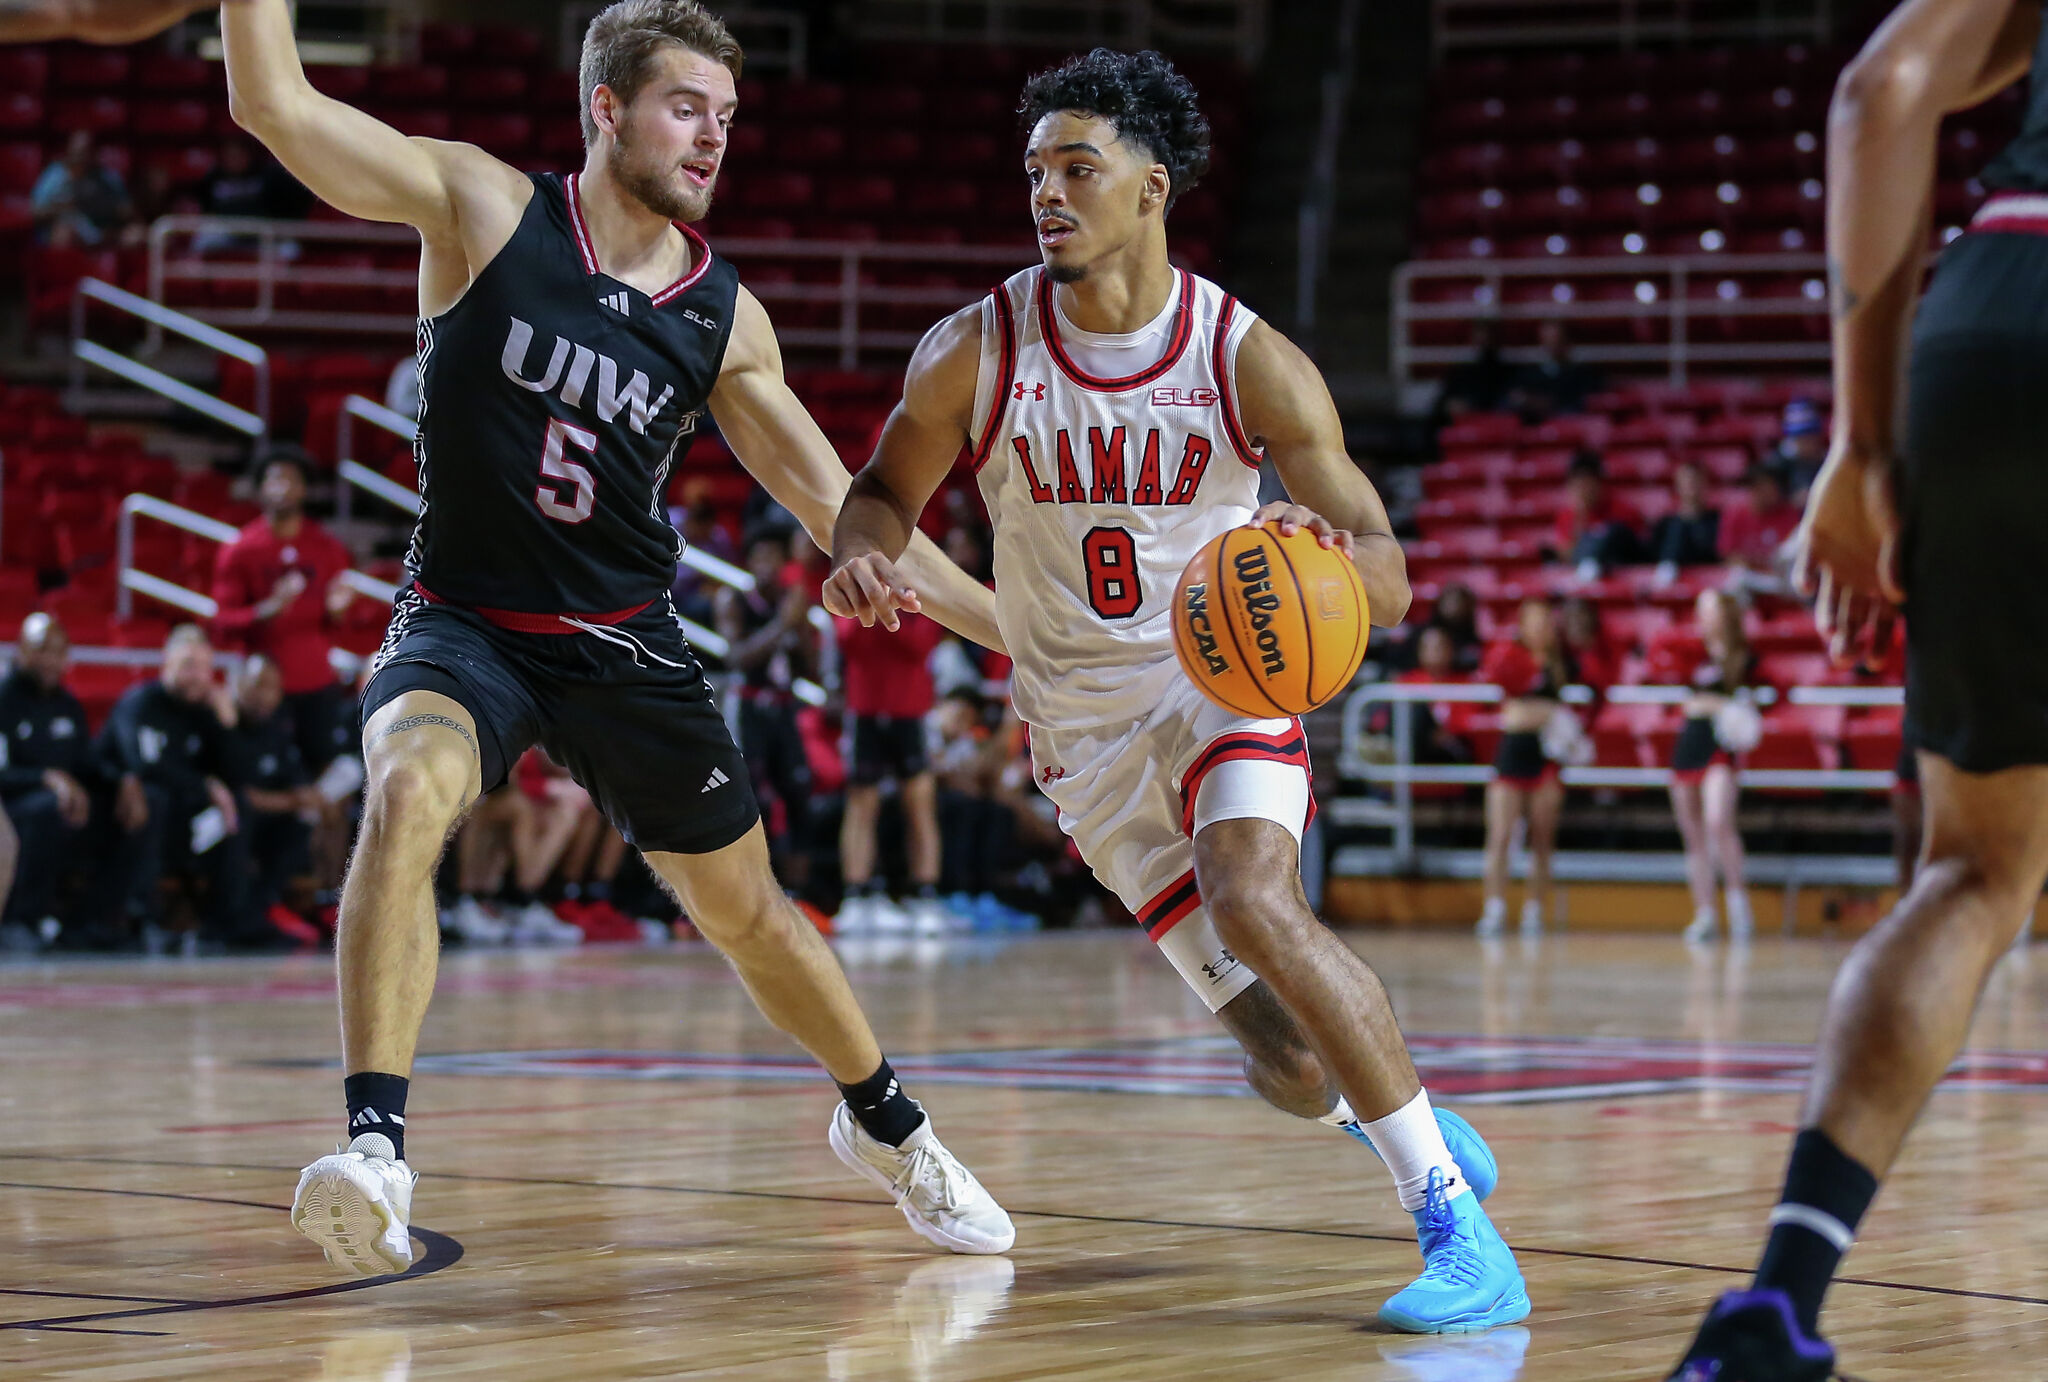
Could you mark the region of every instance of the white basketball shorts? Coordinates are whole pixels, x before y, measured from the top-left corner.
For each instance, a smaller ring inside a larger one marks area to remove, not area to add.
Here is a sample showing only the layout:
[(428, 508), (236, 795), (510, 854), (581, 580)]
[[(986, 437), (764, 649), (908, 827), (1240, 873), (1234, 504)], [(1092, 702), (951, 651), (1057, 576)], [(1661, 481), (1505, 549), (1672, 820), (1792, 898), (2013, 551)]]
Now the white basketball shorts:
[(1031, 727), (1030, 743), (1037, 782), (1059, 810), (1059, 823), (1101, 882), (1119, 897), (1211, 1011), (1218, 1010), (1258, 978), (1224, 947), (1201, 903), (1194, 870), (1193, 835), (1215, 821), (1248, 818), (1271, 819), (1299, 840), (1314, 811), (1306, 739), (1298, 719), (1250, 720), (1223, 711), (1183, 679), (1147, 719), (1070, 730)]

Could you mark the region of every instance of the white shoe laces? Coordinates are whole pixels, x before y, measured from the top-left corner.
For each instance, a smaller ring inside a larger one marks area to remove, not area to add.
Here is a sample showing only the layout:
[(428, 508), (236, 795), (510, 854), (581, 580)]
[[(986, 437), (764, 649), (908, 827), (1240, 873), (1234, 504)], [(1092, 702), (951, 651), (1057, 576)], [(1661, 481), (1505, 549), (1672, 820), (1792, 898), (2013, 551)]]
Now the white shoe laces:
[(898, 1195), (913, 1199), (922, 1207), (953, 1211), (971, 1197), (978, 1185), (971, 1174), (936, 1138), (930, 1138), (909, 1153), (892, 1186)]

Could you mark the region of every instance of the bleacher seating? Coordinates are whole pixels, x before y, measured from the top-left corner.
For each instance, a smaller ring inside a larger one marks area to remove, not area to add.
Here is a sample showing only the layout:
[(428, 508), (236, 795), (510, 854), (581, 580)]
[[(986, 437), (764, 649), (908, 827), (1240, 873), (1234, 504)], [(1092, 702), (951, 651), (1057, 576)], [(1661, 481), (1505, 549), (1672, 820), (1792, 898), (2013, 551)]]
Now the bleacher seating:
[[(1534, 56), (1452, 58), (1435, 71), (1420, 169), (1413, 253), (1417, 259), (1475, 260), (1820, 251), (1826, 107), (1845, 52), (1794, 44)], [(1715, 343), (1826, 340), (1826, 318), (1820, 311), (1769, 316), (1715, 316), (1717, 303), (1822, 301), (1825, 287), (1816, 273), (1695, 274), (1688, 287), (1695, 338)], [(1950, 119), (1941, 139), (1936, 234), (1953, 236), (1983, 198), (1975, 175), (2016, 127), (2024, 85)], [(1565, 270), (1552, 277), (1511, 280), (1499, 299), (1509, 304), (1654, 302), (1661, 285)], [(1657, 344), (1665, 338), (1664, 320), (1643, 315), (1575, 320), (1575, 335), (1587, 344)], [(1482, 280), (1424, 279), (1417, 302), (1492, 301)], [(1412, 339), (1419, 345), (1455, 344), (1465, 339), (1461, 322), (1419, 324)], [(1506, 343), (1525, 345), (1535, 330), (1531, 321), (1504, 321)]]
[[(1701, 569), (1659, 586), (1650, 568), (1631, 568), (1585, 583), (1545, 556), (1563, 500), (1565, 467), (1580, 445), (1601, 449), (1610, 491), (1650, 521), (1668, 510), (1670, 470), (1683, 458), (1698, 462), (1710, 475), (1710, 503), (1726, 509), (1742, 492), (1735, 486), (1749, 462), (1777, 438), (1780, 410), (1792, 398), (1828, 399), (1822, 379), (1718, 380), (1678, 389), (1662, 383), (1633, 384), (1594, 396), (1588, 412), (1531, 425), (1508, 413), (1462, 417), (1439, 432), (1440, 459), (1424, 468), (1408, 562), (1417, 602), (1411, 620), (1421, 620), (1447, 584), (1458, 581), (1474, 590), (1488, 637), (1511, 637), (1518, 603), (1531, 596), (1578, 595), (1593, 602), (1626, 684), (1684, 683), (1700, 651), (1689, 608), (1718, 568)], [(1899, 749), (1898, 709), (1779, 706), (1765, 713), (1766, 736), (1747, 760), (1751, 768), (1890, 768)], [(1765, 678), (1776, 687), (1827, 685), (1858, 680), (1828, 659), (1805, 608), (1765, 600), (1750, 621), (1751, 636)], [(1677, 708), (1607, 704), (1589, 726), (1601, 767), (1652, 767), (1667, 764), (1680, 721)], [(1471, 719), (1478, 760), (1488, 761), (1498, 730), (1497, 717), (1480, 712)]]

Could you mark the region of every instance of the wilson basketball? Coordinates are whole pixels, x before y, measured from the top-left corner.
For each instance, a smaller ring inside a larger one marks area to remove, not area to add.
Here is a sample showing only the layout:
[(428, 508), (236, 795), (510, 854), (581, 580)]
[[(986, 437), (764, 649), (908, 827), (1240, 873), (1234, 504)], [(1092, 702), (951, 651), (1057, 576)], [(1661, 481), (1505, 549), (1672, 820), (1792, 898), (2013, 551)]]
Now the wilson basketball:
[(1188, 677), (1214, 704), (1251, 719), (1305, 714), (1330, 700), (1347, 686), (1363, 660), (1370, 628), (1366, 594), (1355, 565), (1339, 551), (1325, 548), (1306, 527), (1285, 538), (1272, 526), (1234, 528), (1208, 543), (1184, 569), (1175, 597), (1173, 627), (1177, 656)]

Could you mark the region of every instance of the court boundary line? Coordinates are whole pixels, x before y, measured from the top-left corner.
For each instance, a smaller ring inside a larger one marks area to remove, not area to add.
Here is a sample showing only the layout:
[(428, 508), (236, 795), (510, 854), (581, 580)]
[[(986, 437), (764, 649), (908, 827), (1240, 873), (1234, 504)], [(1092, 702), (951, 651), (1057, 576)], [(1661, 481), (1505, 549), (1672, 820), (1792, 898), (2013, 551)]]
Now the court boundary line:
[[(136, 1309), (99, 1312), (22, 1321), (0, 1321), (0, 1332), (73, 1332), (168, 1337), (168, 1332), (80, 1328), (97, 1322), (238, 1308), (349, 1293), (432, 1275), (460, 1261), (466, 1253), (463, 1245), (452, 1236), (410, 1225), (410, 1232), (426, 1244), (426, 1254), (404, 1273), (392, 1273), (283, 1292), (221, 1299), (136, 1298), (165, 1302)], [(170, 1192), (2, 1181), (0, 1188), (174, 1200), (290, 1213), (290, 1205)], [(109, 1163), (148, 1166), (181, 1166), (187, 1169), (278, 1169), (106, 1158)], [(39, 1157), (26, 1153), (0, 1153), (0, 1159), (90, 1162), (92, 1157)], [(8, 1294), (69, 1295), (76, 1299), (125, 1299), (78, 1293), (12, 1291)]]
[[(438, 1179), (464, 1182), (758, 1199), (792, 1202), (890, 1207), (889, 1202), (855, 1197), (792, 1192), (506, 1176), (435, 1171)], [(1413, 1236), (1321, 1228), (1177, 1220), (1005, 1207), (1012, 1217), (1226, 1232), (1261, 1233), (1412, 1245)], [(1568, 1249), (1533, 1247), (1520, 1242), (1510, 1245), (1517, 1255), (1680, 1269), (1744, 1276), (1753, 1275), (1754, 1268)], [(198, 1163), (144, 1159), (0, 1152), (0, 1160), (30, 1160), (198, 1170), (290, 1172), (293, 1168), (244, 1163)], [(2048, 1307), (2048, 1298), (1841, 1276), (1833, 1284), (1931, 1295)], [(403, 1275), (342, 1283), (338, 1286), (225, 1303), (230, 1305), (251, 1304), (367, 1287), (420, 1275), (433, 1255), (433, 1241), (445, 1237), (416, 1228), (411, 1231), (429, 1242), (429, 1257)], [(116, 1190), (107, 1193), (252, 1205), (248, 1201), (214, 1201), (209, 1197)], [(74, 1318), (87, 1320), (170, 1312), (182, 1306)], [(456, 1256), (431, 1268), (437, 1271), (462, 1258), (462, 1245), (449, 1237)], [(91, 1187), (31, 1187), (87, 1190)], [(23, 1327), (0, 1324), (0, 1329)]]

